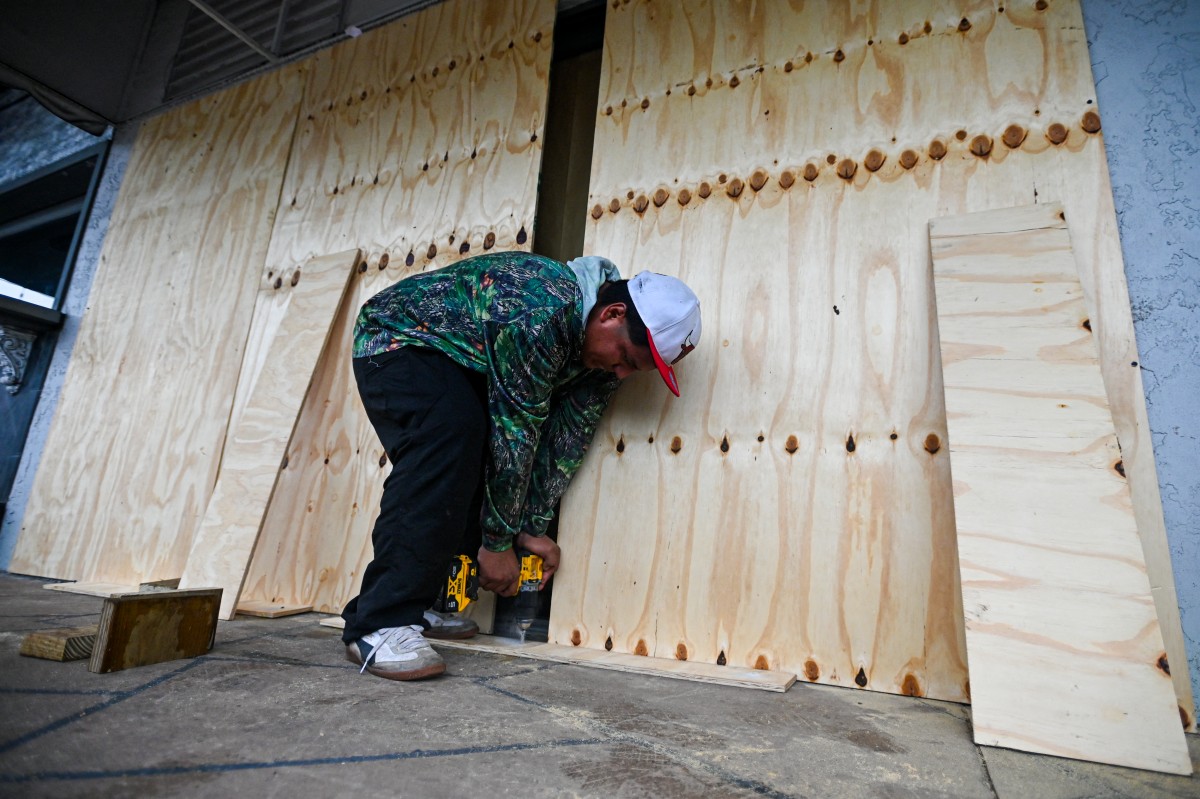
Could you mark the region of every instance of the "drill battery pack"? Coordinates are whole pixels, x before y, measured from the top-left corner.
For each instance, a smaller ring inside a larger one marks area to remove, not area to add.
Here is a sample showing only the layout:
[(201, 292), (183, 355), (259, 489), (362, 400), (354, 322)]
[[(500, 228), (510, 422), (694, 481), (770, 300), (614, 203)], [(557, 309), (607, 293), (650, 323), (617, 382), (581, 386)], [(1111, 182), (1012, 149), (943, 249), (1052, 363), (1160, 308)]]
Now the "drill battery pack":
[(443, 584), (442, 591), (432, 607), (438, 613), (456, 613), (465, 610), (471, 602), (478, 598), (478, 580), (476, 563), (467, 555), (457, 555), (450, 562), (447, 579)]

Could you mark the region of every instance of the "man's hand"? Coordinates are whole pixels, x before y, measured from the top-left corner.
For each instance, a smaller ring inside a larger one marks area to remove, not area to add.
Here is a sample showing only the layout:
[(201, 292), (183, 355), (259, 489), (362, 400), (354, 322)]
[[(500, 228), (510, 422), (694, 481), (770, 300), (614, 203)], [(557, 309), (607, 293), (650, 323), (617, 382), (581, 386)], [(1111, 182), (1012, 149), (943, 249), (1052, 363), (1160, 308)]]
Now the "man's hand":
[(511, 549), (501, 552), (494, 552), (482, 546), (477, 554), (479, 585), (501, 596), (516, 596), (519, 587), (520, 571), (515, 551)]
[(560, 562), (561, 552), (559, 546), (547, 536), (537, 537), (522, 533), (516, 538), (516, 545), (542, 558), (542, 579), (538, 590), (543, 589), (556, 571)]

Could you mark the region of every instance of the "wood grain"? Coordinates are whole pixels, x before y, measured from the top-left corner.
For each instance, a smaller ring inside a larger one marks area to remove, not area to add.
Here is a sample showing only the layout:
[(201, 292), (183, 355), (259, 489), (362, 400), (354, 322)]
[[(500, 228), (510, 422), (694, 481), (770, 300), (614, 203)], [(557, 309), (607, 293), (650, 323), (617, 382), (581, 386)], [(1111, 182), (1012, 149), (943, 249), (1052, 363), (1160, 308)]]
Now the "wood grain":
[(154, 592), (110, 597), (105, 600), (96, 641), (88, 666), (90, 673), (104, 673), (173, 660), (198, 657), (213, 647), (221, 598), (221, 588), (180, 591)]
[(301, 86), (299, 71), (289, 67), (167, 112), (142, 124), (106, 237), (89, 301), (10, 565), (14, 572), (81, 581), (131, 584), (180, 575), (214, 483), (244, 347), (292, 137)]
[(351, 371), (350, 352), (356, 308), (371, 295), (403, 277), (489, 250), (528, 249), (532, 235), (555, 6), (552, 0), (452, 0), (314, 56), (311, 62), (294, 155), (290, 163), (267, 262), (277, 266), (315, 254), (357, 245), (366, 254), (368, 268), (333, 326), (331, 352), (314, 378), (310, 402), (301, 415), (245, 586), (244, 597), (338, 612), (356, 592), (371, 553), (370, 534), (389, 464), (360, 404)]
[(1169, 675), (1161, 664), (1166, 657), (1093, 336), (1062, 206), (1055, 203), (932, 220), (930, 235), (954, 488), (958, 548), (972, 692), (972, 719), (976, 743), (1181, 774), (1192, 772)]
[(93, 649), (98, 631), (98, 624), (76, 627), (31, 632), (26, 635), (21, 644), (19, 652), (22, 656), (34, 657), (62, 662), (81, 659), (89, 657)]
[[(637, 0), (609, 6), (585, 251), (609, 256), (630, 273), (645, 268), (680, 276), (695, 288), (705, 309), (704, 340), (679, 368), (683, 397), (673, 401), (651, 379), (633, 378), (620, 392), (564, 502), (551, 637), (556, 643), (671, 656), (786, 669), (818, 682), (957, 700), (968, 698), (944, 409), (937, 358), (927, 232), (929, 218), (1043, 200), (1059, 201), (1089, 235), (1077, 244), (1085, 291), (1095, 298), (1095, 330), (1171, 664), (1186, 663), (1149, 439), (1124, 276), (1081, 16), (1075, 2), (1031, 3), (916, 2), (873, 6), (869, 14), (838, 4), (684, 2), (671, 5)], [(1172, 674), (1184, 719), (1194, 718), (1190, 685), (1181, 665)]]
[(326, 352), (330, 329), (361, 261), (358, 250), (317, 257), (285, 271), (269, 271), (261, 282), (239, 381), (229, 432), (223, 450), (218, 478), (180, 581), (180, 589), (208, 586), (222, 587), (221, 619), (231, 619), (236, 611), (241, 589), (297, 420), (307, 398), (315, 369)]

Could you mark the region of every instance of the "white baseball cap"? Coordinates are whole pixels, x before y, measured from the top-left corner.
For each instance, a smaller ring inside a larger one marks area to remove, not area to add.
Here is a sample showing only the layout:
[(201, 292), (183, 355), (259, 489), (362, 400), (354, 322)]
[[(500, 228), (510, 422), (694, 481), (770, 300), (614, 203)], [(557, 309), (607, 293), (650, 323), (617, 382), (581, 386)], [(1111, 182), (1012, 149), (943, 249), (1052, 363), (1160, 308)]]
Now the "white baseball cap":
[(636, 310), (646, 327), (649, 346), (655, 364), (666, 385), (677, 396), (681, 395), (672, 366), (697, 346), (701, 332), (701, 317), (699, 301), (690, 288), (677, 278), (643, 270), (628, 281), (628, 289)]

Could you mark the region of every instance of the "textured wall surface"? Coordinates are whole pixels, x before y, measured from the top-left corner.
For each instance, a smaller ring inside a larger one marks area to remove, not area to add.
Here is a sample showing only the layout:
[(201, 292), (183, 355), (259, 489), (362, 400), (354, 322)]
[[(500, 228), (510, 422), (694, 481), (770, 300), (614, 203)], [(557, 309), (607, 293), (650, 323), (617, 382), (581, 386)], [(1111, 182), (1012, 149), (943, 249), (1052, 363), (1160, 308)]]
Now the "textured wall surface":
[(0, 112), (0, 185), (24, 176), (101, 141), (105, 137), (95, 137), (59, 119), (30, 97), (17, 102)]
[(1194, 690), (1200, 690), (1200, 526), (1200, 326), (1200, 164), (1200, 108), (1200, 4), (1182, 0), (1085, 0), (1083, 7), (1116, 204), (1168, 534)]

